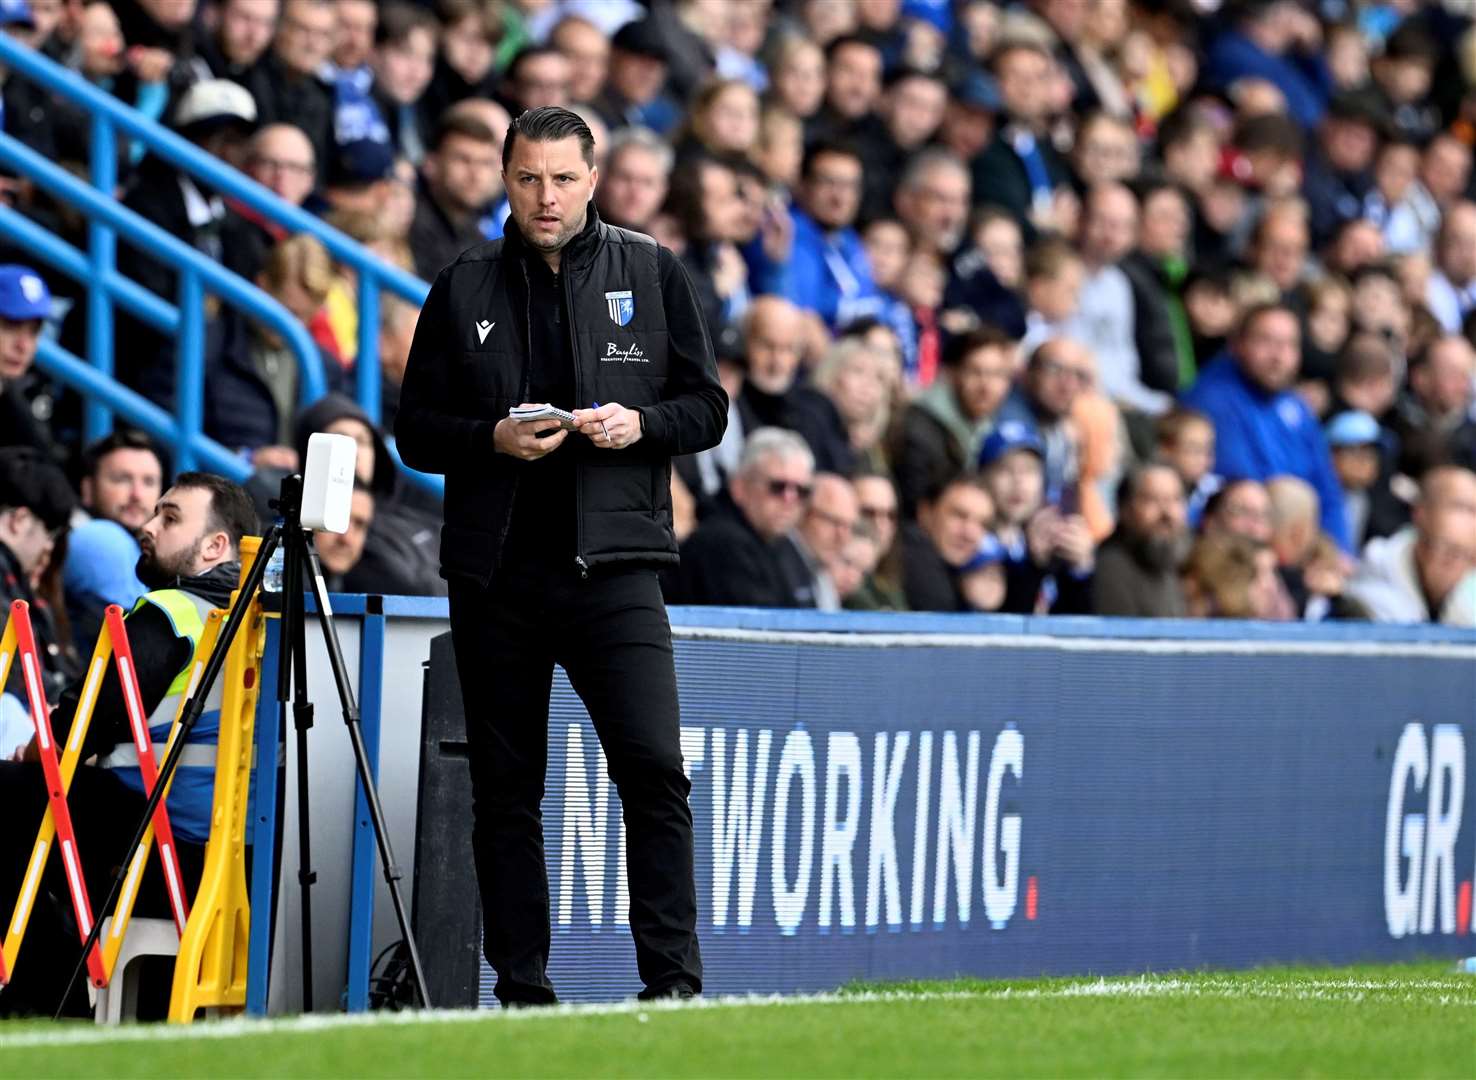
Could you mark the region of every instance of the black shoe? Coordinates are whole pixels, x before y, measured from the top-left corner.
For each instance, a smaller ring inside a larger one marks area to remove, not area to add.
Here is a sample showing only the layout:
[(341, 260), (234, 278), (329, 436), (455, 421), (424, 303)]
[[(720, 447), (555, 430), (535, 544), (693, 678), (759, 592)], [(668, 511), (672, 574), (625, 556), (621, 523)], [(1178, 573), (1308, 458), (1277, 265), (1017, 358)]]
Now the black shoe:
[(700, 996), (700, 992), (685, 982), (677, 982), (657, 990), (645, 990), (638, 995), (638, 999), (644, 1001), (667, 1000), (678, 1000), (685, 1001), (692, 1000)]

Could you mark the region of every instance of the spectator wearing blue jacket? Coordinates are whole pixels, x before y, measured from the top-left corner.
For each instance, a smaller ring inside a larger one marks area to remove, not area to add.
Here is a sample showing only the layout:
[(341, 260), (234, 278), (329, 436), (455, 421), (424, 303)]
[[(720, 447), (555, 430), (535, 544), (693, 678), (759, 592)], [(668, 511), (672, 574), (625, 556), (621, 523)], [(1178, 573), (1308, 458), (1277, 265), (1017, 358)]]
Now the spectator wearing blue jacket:
[[(863, 187), (863, 163), (858, 152), (844, 143), (819, 141), (807, 150), (803, 161), (798, 207), (792, 211), (793, 242), (783, 295), (799, 307), (817, 313), (831, 331), (863, 317), (881, 317), (885, 299), (873, 280), (866, 248), (854, 225), (861, 203)], [(777, 272), (766, 254), (760, 253), (756, 261), (762, 276)]]
[(1232, 0), (1227, 6), (1227, 30), (1219, 35), (1210, 46), (1203, 75), (1206, 86), (1222, 91), (1241, 79), (1260, 78), (1274, 84), (1285, 97), (1289, 114), (1305, 129), (1315, 128), (1321, 121), (1331, 95), (1333, 79), (1321, 54), (1321, 28), (1316, 18), (1292, 0)]
[(1327, 442), (1318, 420), (1302, 399), (1291, 390), (1300, 366), (1300, 328), (1295, 312), (1279, 302), (1252, 307), (1244, 318), (1228, 354), (1223, 354), (1203, 369), (1184, 402), (1211, 417), (1216, 431), (1216, 471), (1224, 476), (1265, 481), (1285, 474), (1302, 478), (1318, 491), (1322, 528), (1347, 551), (1350, 547), (1342, 490), (1333, 467)]

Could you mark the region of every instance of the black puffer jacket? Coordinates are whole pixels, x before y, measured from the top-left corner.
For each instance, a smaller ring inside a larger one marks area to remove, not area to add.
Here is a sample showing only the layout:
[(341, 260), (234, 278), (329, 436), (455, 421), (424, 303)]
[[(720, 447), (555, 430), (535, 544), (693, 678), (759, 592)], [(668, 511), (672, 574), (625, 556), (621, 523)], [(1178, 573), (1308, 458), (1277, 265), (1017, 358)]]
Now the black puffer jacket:
[[(675, 563), (678, 551), (671, 526), (670, 457), (709, 448), (719, 443), (726, 424), (727, 399), (717, 376), (711, 344), (691, 283), (675, 257), (648, 237), (601, 223), (591, 203), (587, 228), (563, 250), (560, 277), (565, 289), (575, 358), (574, 388), (580, 401), (615, 403), (641, 411), (645, 435), (634, 445), (618, 451), (597, 450), (586, 439), (569, 439), (560, 451), (575, 454), (576, 557), (582, 568), (617, 562)], [(529, 313), (511, 302), (508, 275), (525, 275), (526, 245), (510, 219), (505, 239), (471, 248), (438, 275), (423, 309), (409, 357), (395, 429), (399, 450), (409, 467), (446, 476), (445, 520), (441, 545), (441, 574), (466, 576), (484, 584), (491, 579), (510, 520), (516, 489), (528, 463), (494, 452), (493, 430), (509, 409), (525, 401), (530, 379)]]

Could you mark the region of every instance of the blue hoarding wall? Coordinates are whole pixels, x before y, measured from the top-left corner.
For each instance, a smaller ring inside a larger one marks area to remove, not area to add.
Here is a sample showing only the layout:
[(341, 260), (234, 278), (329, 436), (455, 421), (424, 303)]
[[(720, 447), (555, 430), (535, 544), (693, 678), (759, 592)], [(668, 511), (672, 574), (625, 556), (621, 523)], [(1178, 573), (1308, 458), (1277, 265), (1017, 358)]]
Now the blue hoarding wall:
[[(849, 635), (678, 630), (677, 657), (696, 844), (700, 928), (708, 993), (820, 991), (857, 979), (1099, 973), (1294, 962), (1343, 962), (1476, 952), (1470, 931), (1476, 816), (1465, 784), (1476, 734), (1476, 646), (1449, 643), (1285, 641), (1142, 641), (1084, 636)], [(628, 905), (619, 806), (585, 712), (560, 672), (551, 711), (545, 828), (554, 936), (550, 973), (564, 1001), (624, 997), (639, 988), (624, 911)], [(491, 1003), (491, 972), (484, 967), (483, 1002)]]

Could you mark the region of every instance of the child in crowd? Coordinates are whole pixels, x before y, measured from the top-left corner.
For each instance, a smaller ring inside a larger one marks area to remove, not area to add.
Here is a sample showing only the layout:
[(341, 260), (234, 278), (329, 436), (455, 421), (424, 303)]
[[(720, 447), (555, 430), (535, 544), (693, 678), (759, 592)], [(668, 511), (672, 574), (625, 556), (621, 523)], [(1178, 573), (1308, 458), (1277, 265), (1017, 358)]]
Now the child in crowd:
[(1023, 283), (1024, 261), (1024, 244), (1020, 226), (1013, 216), (1002, 209), (987, 207), (977, 213), (971, 232), (975, 247), (983, 254), (986, 264), (1000, 284), (1009, 289), (1018, 291)]
[(1361, 551), (1367, 540), (1397, 531), (1408, 518), (1408, 506), (1392, 493), (1384, 463), (1384, 432), (1375, 417), (1364, 411), (1350, 410), (1339, 413), (1330, 420), (1325, 429), (1334, 468), (1343, 492), (1343, 506), (1353, 550)]
[(1223, 485), (1223, 478), (1213, 471), (1215, 448), (1215, 433), (1212, 421), (1203, 413), (1187, 407), (1177, 407), (1159, 418), (1156, 427), (1156, 456), (1179, 475), (1186, 493), (1187, 518), (1190, 528), (1197, 530), (1206, 503)]
[(1413, 198), (1421, 154), (1418, 145), (1407, 137), (1396, 137), (1385, 141), (1378, 150), (1374, 167), (1374, 185), (1364, 200), (1363, 215), (1380, 228), (1386, 252), (1396, 254), (1428, 249), (1439, 221), (1423, 221)]
[(1026, 319), (1026, 333), (1020, 347), (1020, 358), (1028, 357), (1039, 344), (1052, 337), (1067, 336), (1066, 326), (1077, 313), (1085, 272), (1083, 260), (1076, 250), (1064, 241), (1050, 237), (1032, 247), (1025, 261), (1025, 291), (1028, 309)]
[(1201, 369), (1224, 349), (1238, 314), (1237, 306), (1232, 296), (1229, 274), (1222, 270), (1193, 270), (1185, 282), (1183, 297), (1184, 308), (1190, 324), (1196, 368)]
[(1034, 429), (1027, 423), (1012, 420), (1001, 423), (981, 446), (979, 465), (984, 483), (996, 506), (992, 534), (985, 544), (996, 546), (1006, 582), (1006, 594), (999, 610), (1020, 614), (1070, 613), (1090, 611), (1090, 578), (1094, 563), (1094, 545), (1090, 529), (1080, 514), (1045, 504), (1044, 447)]
[(1353, 296), (1350, 288), (1339, 278), (1327, 277), (1308, 284), (1301, 290), (1306, 302), (1305, 332), (1302, 345), (1302, 364), (1299, 375), (1303, 382), (1320, 382), (1323, 399), (1321, 403), (1308, 401), (1320, 415), (1327, 407), (1326, 394), (1334, 376), (1337, 357), (1346, 343), (1351, 332)]

